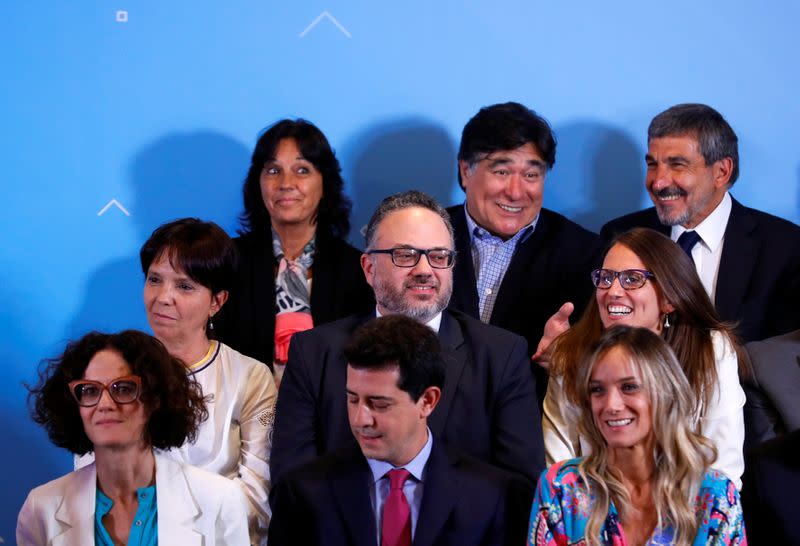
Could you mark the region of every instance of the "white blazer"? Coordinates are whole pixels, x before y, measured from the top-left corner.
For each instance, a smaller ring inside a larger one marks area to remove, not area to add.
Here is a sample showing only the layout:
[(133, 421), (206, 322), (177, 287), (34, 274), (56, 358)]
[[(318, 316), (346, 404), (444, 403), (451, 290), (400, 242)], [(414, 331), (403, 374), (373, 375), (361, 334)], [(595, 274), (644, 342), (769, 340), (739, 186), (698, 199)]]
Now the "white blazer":
[[(163, 545), (200, 546), (218, 545), (231, 546), (245, 546), (249, 544), (246, 501), (240, 487), (230, 480), (207, 471), (171, 460), (155, 451), (156, 474), (157, 526), (158, 542)], [(96, 469), (94, 463), (36, 488), (30, 492), (19, 514), (16, 531), (17, 544), (21, 546), (34, 545), (70, 546), (81, 544), (95, 544), (95, 531)]]

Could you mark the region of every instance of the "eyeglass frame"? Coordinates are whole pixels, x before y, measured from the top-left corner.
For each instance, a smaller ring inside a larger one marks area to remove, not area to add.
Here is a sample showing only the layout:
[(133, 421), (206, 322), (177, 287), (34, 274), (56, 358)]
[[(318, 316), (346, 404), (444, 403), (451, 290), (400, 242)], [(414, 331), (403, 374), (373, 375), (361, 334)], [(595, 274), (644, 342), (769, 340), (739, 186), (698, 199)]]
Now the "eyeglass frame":
[[(387, 249), (374, 249), (364, 252), (368, 255), (379, 254), (389, 254), (394, 266), (404, 268), (416, 267), (424, 254), (431, 268), (443, 270), (450, 269), (454, 267), (456, 259), (457, 251), (444, 248), (439, 248), (421, 249), (414, 247), (404, 246)], [(413, 264), (407, 265), (401, 265), (395, 262), (394, 252), (400, 250), (409, 250), (417, 252), (417, 259)], [(439, 267), (432, 264), (428, 255), (431, 251), (445, 251), (449, 253), (450, 259), (450, 264), (443, 267)]]
[[(123, 376), (116, 378), (105, 384), (99, 381), (82, 379), (78, 380), (74, 380), (68, 383), (69, 391), (73, 398), (80, 407), (92, 407), (97, 406), (102, 398), (103, 391), (107, 391), (111, 400), (118, 404), (129, 404), (135, 402), (140, 399), (142, 392), (142, 381), (140, 376), (132, 374), (131, 375)], [(137, 386), (137, 393), (135, 399), (128, 401), (118, 401), (109, 387), (120, 381), (132, 381)], [(82, 404), (75, 391), (75, 387), (82, 384), (89, 384), (101, 387), (100, 393), (96, 402), (92, 404)]]
[[(590, 277), (594, 286), (600, 290), (609, 290), (613, 285), (615, 280), (619, 280), (620, 287), (627, 291), (641, 289), (649, 279), (655, 279), (655, 275), (648, 270), (633, 268), (626, 269), (618, 271), (607, 268), (597, 268), (590, 273)], [(644, 280), (641, 285), (632, 287), (626, 287), (622, 280), (621, 275), (629, 273), (630, 272), (640, 273), (644, 276)], [(594, 277), (599, 275), (601, 271), (608, 271), (613, 273), (613, 278), (611, 282), (608, 286), (599, 286)]]

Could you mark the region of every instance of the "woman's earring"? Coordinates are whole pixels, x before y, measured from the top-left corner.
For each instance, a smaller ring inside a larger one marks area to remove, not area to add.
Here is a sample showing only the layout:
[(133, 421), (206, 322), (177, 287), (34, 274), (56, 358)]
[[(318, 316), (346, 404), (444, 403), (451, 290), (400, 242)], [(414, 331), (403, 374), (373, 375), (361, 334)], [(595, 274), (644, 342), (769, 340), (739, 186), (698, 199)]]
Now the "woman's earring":
[(208, 323), (208, 330), (212, 331), (214, 330), (213, 317), (214, 316), (209, 316)]
[(670, 327), (669, 316), (669, 314), (665, 314), (663, 327), (665, 328), (665, 329)]

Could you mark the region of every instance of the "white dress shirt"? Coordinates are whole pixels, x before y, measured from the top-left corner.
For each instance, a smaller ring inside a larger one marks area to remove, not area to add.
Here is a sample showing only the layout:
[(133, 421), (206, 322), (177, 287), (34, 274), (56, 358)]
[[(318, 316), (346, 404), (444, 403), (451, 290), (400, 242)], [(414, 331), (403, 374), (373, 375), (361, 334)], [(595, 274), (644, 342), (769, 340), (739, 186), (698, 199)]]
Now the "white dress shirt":
[[(700, 236), (700, 240), (692, 250), (691, 255), (701, 281), (712, 302), (715, 302), (715, 289), (719, 271), (720, 260), (724, 241), (724, 236), (732, 206), (732, 199), (727, 191), (720, 203), (694, 230)], [(687, 229), (682, 226), (678, 225), (671, 228), (671, 240), (676, 241)]]
[[(438, 312), (430, 321), (424, 324), (433, 330), (437, 335), (440, 328), (442, 317), (442, 312)], [(379, 318), (383, 316), (376, 306), (376, 318)]]

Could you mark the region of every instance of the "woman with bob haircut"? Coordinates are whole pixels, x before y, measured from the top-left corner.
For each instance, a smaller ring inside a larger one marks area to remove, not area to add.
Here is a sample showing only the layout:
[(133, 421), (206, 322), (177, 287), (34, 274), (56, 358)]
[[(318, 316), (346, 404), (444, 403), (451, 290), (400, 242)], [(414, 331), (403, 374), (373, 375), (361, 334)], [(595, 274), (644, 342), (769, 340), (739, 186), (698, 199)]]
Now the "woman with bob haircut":
[[(602, 268), (592, 272), (592, 280), (596, 288), (595, 295), (576, 324), (562, 333), (548, 349), (551, 375), (543, 410), (543, 427), (547, 464), (587, 454), (588, 445), (576, 430), (577, 410), (564, 399), (564, 392), (573, 399), (576, 391), (575, 368), (605, 329), (621, 324), (646, 328), (663, 337), (678, 358), (692, 391), (700, 403), (693, 420), (697, 432), (712, 440), (719, 455), (713, 466), (727, 474), (740, 488), (744, 464), (743, 454), (744, 428), (743, 408), (746, 397), (739, 381), (738, 345), (731, 327), (720, 320), (687, 254), (667, 237), (653, 230), (637, 228), (619, 235), (612, 243), (604, 258)], [(555, 330), (553, 317), (546, 328), (546, 332)], [(539, 347), (547, 346), (547, 333)]]
[(62, 356), (45, 362), (38, 384), (30, 389), (33, 419), (46, 429), (52, 443), (77, 455), (94, 452), (94, 463), (32, 490), (19, 513), (16, 535), (18, 545), (71, 544), (190, 544), (201, 536), (205, 544), (242, 545), (248, 541), (245, 499), (239, 487), (218, 475), (169, 459), (160, 451), (175, 448), (195, 438), (200, 423), (208, 415), (201, 387), (185, 373), (183, 363), (171, 356), (159, 341), (139, 331), (128, 330), (115, 334), (91, 333), (68, 345)]
[(528, 539), (531, 546), (569, 544), (623, 546), (667, 544), (682, 545), (747, 545), (738, 489), (724, 474), (709, 468), (716, 455), (713, 443), (693, 430), (690, 424), (697, 410), (698, 402), (681, 366), (665, 341), (649, 329), (615, 326), (603, 332), (574, 369), (574, 388), (569, 399), (579, 410), (578, 429), (591, 448), (586, 456), (556, 463), (541, 474), (532, 506)]
[(374, 299), (360, 266), (361, 252), (345, 242), (350, 226), (351, 203), (345, 194), (339, 163), (324, 134), (309, 121), (283, 119), (268, 128), (258, 139), (243, 188), (244, 212), (241, 217), (241, 235), (234, 240), (239, 252), (240, 264), (230, 299), (218, 322), (220, 339), (232, 347), (272, 367), (278, 384), (288, 357), (289, 340), (294, 333), (356, 313), (374, 310)]

